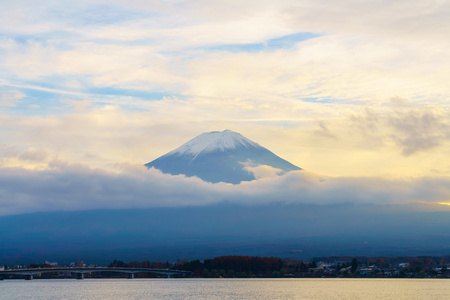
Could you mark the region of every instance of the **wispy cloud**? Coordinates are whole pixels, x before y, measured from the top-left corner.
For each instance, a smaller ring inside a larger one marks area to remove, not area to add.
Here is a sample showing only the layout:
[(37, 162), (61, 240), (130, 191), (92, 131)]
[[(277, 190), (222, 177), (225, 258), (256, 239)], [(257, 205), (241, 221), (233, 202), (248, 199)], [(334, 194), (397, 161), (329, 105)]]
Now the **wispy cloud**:
[(17, 102), (21, 99), (25, 97), (25, 96), (22, 92), (15, 90), (2, 90), (4, 91), (0, 91), (0, 106), (12, 107), (16, 106)]
[(418, 152), (434, 149), (448, 142), (450, 138), (450, 133), (449, 112), (445, 107), (433, 106), (423, 106), (395, 105), (389, 111), (384, 113), (367, 109), (360, 115), (351, 117), (354, 127), (360, 130), (364, 135), (368, 135), (382, 143), (382, 140), (394, 140), (400, 147), (404, 155), (411, 155)]

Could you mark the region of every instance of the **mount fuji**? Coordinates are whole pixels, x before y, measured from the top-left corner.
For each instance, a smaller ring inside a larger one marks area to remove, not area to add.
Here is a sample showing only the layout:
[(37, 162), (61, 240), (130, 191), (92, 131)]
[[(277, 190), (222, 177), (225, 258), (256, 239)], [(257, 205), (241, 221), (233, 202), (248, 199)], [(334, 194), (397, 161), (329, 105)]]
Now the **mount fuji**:
[(220, 132), (216, 131), (204, 133), (196, 137), (174, 150), (146, 164), (147, 168), (153, 168), (161, 170), (164, 173), (175, 175), (183, 174), (189, 177), (195, 176), (205, 181), (214, 183), (223, 182), (237, 184), (243, 181), (252, 181), (259, 177), (264, 177), (257, 174), (264, 170), (268, 170), (279, 175), (295, 170), (300, 170), (302, 169), (279, 157), (267, 149), (237, 133), (229, 130)]

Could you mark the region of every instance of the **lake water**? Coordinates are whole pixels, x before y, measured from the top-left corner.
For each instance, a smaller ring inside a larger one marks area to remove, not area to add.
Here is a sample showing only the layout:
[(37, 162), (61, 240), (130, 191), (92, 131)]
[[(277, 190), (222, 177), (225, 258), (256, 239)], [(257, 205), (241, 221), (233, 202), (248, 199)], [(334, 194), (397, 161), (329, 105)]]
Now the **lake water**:
[(312, 299), (316, 300), (327, 299), (409, 299), (450, 299), (450, 280), (442, 279), (128, 279), (93, 279), (77, 280), (67, 279), (53, 280), (49, 279), (43, 280), (36, 279), (31, 281), (19, 280), (8, 280), (0, 281), (0, 299), (161, 299)]

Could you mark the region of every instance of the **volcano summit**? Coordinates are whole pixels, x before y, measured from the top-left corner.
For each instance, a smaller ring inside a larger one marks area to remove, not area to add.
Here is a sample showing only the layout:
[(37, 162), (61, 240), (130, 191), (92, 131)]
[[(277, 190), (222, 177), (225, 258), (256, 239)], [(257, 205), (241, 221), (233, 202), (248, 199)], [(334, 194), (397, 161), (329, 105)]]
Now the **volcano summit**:
[(146, 164), (147, 169), (153, 167), (171, 175), (183, 174), (187, 176), (196, 176), (205, 181), (214, 183), (223, 182), (237, 184), (243, 181), (250, 181), (256, 179), (256, 170), (263, 168), (269, 169), (280, 175), (293, 170), (300, 170), (302, 169), (279, 157), (267, 149), (237, 133), (229, 130), (221, 131), (215, 131), (202, 134), (189, 141), (178, 148)]

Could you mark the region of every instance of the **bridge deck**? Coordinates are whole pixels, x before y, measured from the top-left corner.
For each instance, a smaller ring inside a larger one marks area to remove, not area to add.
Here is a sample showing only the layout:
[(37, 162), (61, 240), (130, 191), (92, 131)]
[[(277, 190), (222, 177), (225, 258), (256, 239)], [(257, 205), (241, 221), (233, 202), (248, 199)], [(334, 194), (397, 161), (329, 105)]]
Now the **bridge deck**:
[(153, 273), (167, 275), (175, 275), (179, 274), (184, 275), (188, 275), (192, 273), (188, 271), (177, 270), (163, 269), (141, 268), (131, 268), (93, 267), (79, 268), (61, 267), (58, 268), (44, 268), (22, 269), (4, 270), (0, 270), (0, 275), (21, 275), (32, 276), (38, 274), (44, 273), (67, 272), (82, 274), (88, 273), (99, 272), (117, 272), (130, 274), (141, 273)]

